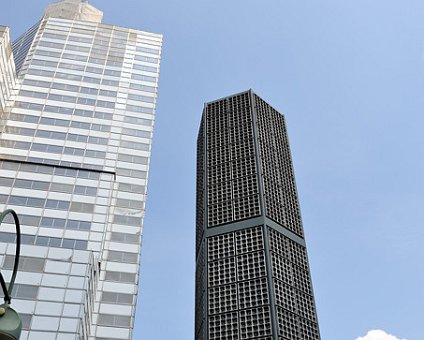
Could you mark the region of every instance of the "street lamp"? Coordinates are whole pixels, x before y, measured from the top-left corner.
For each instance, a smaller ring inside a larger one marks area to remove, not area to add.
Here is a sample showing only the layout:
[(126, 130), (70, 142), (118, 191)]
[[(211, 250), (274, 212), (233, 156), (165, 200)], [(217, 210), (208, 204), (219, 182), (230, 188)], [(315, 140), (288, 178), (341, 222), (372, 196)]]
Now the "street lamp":
[(4, 295), (4, 303), (0, 305), (0, 340), (19, 340), (22, 328), (22, 322), (17, 312), (10, 307), (12, 291), (18, 269), (19, 261), (21, 240), (20, 225), (18, 217), (15, 211), (11, 209), (8, 209), (0, 214), (0, 225), (6, 215), (11, 214), (13, 217), (15, 224), (17, 237), (16, 238), (16, 244), (15, 261), (12, 275), (8, 289), (6, 286), (3, 276), (0, 271), (0, 282)]

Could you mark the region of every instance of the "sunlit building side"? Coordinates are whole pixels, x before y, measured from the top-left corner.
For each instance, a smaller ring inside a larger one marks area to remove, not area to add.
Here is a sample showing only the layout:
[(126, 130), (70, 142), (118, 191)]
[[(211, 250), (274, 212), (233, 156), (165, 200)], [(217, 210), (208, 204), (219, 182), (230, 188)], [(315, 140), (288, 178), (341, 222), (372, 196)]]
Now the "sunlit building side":
[[(13, 294), (12, 304), (24, 321), (21, 340), (132, 339), (138, 285), (142, 231), (157, 91), (162, 39), (162, 35), (101, 23), (103, 13), (84, 1), (67, 0), (48, 6), (42, 19), (11, 44), (8, 29), (0, 26), (0, 212), (10, 207), (20, 215), (22, 234), (22, 258)], [(6, 277), (10, 274), (14, 259), (14, 225), (8, 221), (0, 232), (0, 267)]]

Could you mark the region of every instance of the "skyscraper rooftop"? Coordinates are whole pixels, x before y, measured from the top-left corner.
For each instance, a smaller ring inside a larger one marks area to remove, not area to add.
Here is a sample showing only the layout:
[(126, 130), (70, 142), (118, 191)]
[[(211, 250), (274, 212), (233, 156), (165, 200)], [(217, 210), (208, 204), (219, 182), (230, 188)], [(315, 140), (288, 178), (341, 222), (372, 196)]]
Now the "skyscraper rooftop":
[(102, 20), (103, 12), (97, 9), (86, 1), (76, 0), (64, 0), (48, 5), (44, 14), (45, 17), (53, 17), (74, 20), (87, 21), (100, 23)]

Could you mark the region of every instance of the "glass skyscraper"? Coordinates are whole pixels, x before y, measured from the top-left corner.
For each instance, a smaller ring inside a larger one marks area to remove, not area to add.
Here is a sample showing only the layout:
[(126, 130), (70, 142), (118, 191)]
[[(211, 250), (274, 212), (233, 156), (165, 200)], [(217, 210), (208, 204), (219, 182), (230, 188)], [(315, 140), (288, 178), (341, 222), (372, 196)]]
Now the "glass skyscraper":
[(319, 340), (320, 337), (308, 261), (291, 157), (284, 117), (253, 92), (248, 91), (205, 104), (198, 137), (197, 150), (196, 283), (195, 340)]
[[(101, 23), (102, 13), (85, 1), (65, 0), (48, 6), (42, 19), (11, 44), (7, 27), (0, 28), (0, 212), (10, 207), (18, 213), (22, 226), (22, 246), (20, 267), (13, 294), (12, 305), (21, 315), (23, 322), (22, 340), (131, 339), (138, 285), (142, 229), (156, 100), (162, 39), (161, 35)], [(14, 226), (9, 219), (0, 232), (0, 269), (9, 278), (14, 259)]]

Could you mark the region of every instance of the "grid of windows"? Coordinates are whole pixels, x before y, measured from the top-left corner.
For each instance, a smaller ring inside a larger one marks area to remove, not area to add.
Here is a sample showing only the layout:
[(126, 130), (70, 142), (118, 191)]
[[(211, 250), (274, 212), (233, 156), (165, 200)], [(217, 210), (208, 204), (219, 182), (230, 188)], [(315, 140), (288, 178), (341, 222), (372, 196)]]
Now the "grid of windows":
[[(34, 275), (23, 276), (23, 280), (37, 280), (37, 291), (28, 294), (34, 299), (37, 308), (49, 302), (51, 310), (79, 309), (71, 316), (52, 317), (50, 325), (45, 319), (47, 311), (37, 312), (25, 322), (25, 331), (33, 337), (43, 338), (44, 331), (55, 332), (61, 336), (108, 338), (112, 328), (116, 338), (129, 339), (136, 302), (134, 295), (137, 291), (142, 223), (145, 205), (147, 176), (155, 111), (162, 39), (161, 35), (99, 23), (99, 17), (86, 17), (85, 21), (75, 20), (67, 1), (54, 4), (59, 11), (51, 11), (14, 43), (7, 50), (0, 49), (0, 67), (4, 66), (3, 57), (11, 59), (8, 65), (13, 69), (15, 60), (18, 81), (15, 87), (14, 105), (7, 108), (7, 113), (2, 115), (2, 133), (0, 139), (0, 211), (11, 207), (20, 215), (23, 229), (22, 244), (32, 249), (34, 256), (26, 254), (21, 262), (22, 269)], [(15, 238), (13, 225), (6, 219), (5, 228), (0, 233), (0, 243), (13, 243)], [(61, 271), (69, 270), (65, 273), (49, 272), (59, 264), (42, 261), (50, 256), (50, 252), (56, 254), (56, 260), (63, 260)], [(104, 305), (121, 305), (119, 309), (103, 313)], [(73, 271), (84, 270), (85, 280), (74, 278)], [(5, 258), (5, 268), (9, 268), (12, 260), (8, 254)], [(93, 259), (81, 254), (93, 253)], [(0, 40), (4, 35), (5, 30), (0, 29)], [(81, 6), (92, 6), (84, 2)], [(54, 17), (60, 12), (61, 18)]]
[[(209, 331), (210, 339), (214, 336), (224, 336), (227, 340), (240, 335), (240, 339), (248, 339), (271, 334), (269, 303), (269, 298), (265, 266), (264, 248), (262, 232), (263, 227), (257, 227), (244, 229), (236, 232), (223, 234), (207, 238), (208, 260), (208, 296)], [(231, 320), (232, 331), (223, 333), (219, 331), (219, 326), (223, 320), (227, 322)], [(220, 318), (212, 317), (219, 314)]]
[(196, 251), (196, 317), (195, 340), (229, 339), (248, 340), (320, 340), (318, 325), (306, 250), (303, 239), (303, 232), (284, 117), (251, 91), (205, 104), (197, 142)]
[(257, 168), (254, 161), (255, 151), (253, 136), (253, 128), (249, 96), (245, 94), (240, 95), (208, 104), (205, 109), (206, 120), (202, 122), (202, 129), (205, 123), (206, 127), (207, 163), (208, 226), (211, 227), (259, 215), (259, 199), (257, 177)]
[(2, 114), (8, 105), (8, 98), (11, 94), (15, 85), (15, 79), (14, 75), (15, 71), (15, 66), (13, 61), (12, 48), (9, 35), (9, 29), (6, 27), (0, 26), (0, 114)]
[[(272, 271), (276, 303), (281, 308), (279, 311), (279, 327), (280, 337), (295, 331), (298, 337), (292, 339), (303, 339), (306, 334), (313, 334), (304, 339), (318, 340), (319, 335), (315, 307), (312, 291), (312, 286), (307, 263), (306, 249), (302, 246), (275, 230), (268, 227), (272, 265)], [(293, 323), (283, 319), (288, 316), (293, 317)], [(301, 333), (302, 328), (309, 330)], [(306, 323), (309, 326), (302, 326)]]
[(267, 216), (300, 236), (303, 236), (303, 231), (301, 223), (300, 213), (290, 152), (284, 117), (259, 97), (255, 95), (255, 104), (257, 115), (258, 132), (259, 136), (258, 140), (260, 148), (261, 158), (261, 164), (263, 173), (266, 211)]
[[(200, 247), (196, 263), (196, 274), (195, 297), (195, 302), (197, 307), (195, 314), (195, 330), (196, 338), (202, 338), (204, 333), (205, 316), (206, 314), (205, 310), (206, 306), (205, 301), (206, 294), (205, 275), (205, 246), (203, 242)], [(219, 303), (219, 301), (210, 301), (210, 303)], [(217, 304), (216, 308), (220, 308)]]

